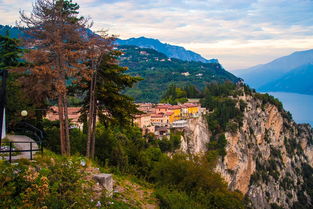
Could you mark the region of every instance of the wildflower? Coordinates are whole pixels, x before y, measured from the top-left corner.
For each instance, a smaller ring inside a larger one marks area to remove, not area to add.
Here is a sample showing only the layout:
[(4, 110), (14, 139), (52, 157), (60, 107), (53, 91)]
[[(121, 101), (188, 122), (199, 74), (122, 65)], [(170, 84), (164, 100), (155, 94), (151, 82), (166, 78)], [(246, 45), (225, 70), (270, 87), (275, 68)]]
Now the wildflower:
[(80, 165), (81, 163), (81, 166), (85, 167), (86, 165), (86, 161), (85, 160), (81, 160)]
[(96, 205), (97, 207), (101, 207), (101, 202), (99, 200)]

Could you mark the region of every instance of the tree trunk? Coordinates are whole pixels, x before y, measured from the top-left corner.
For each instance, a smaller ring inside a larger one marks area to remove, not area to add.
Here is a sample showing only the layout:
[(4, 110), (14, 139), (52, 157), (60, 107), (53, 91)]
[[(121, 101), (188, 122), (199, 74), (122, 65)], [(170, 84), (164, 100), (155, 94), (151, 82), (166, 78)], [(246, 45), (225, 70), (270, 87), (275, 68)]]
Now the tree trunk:
[(92, 117), (93, 122), (92, 133), (91, 138), (92, 136), (91, 141), (91, 158), (93, 159), (95, 156), (95, 142), (96, 126), (96, 119), (97, 115), (96, 104), (96, 97), (94, 97), (94, 102), (95, 106), (93, 114), (93, 119)]
[(66, 154), (65, 136), (64, 121), (64, 112), (63, 101), (62, 101), (63, 99), (61, 95), (59, 95), (58, 98), (58, 110), (60, 126), (60, 142), (61, 154), (64, 155)]
[(94, 72), (92, 76), (90, 88), (90, 96), (88, 120), (88, 130), (87, 145), (87, 149), (86, 156), (90, 158), (93, 158), (94, 156), (94, 145), (95, 147), (94, 140), (95, 135), (94, 132), (95, 132), (96, 120), (94, 119), (96, 116), (96, 91), (95, 93), (96, 85), (96, 72)]
[(68, 155), (72, 154), (70, 152), (71, 148), (69, 134), (69, 122), (68, 111), (68, 107), (67, 96), (65, 92), (64, 99), (64, 120), (65, 138), (66, 150), (66, 154)]
[(86, 155), (89, 159), (91, 156), (91, 140), (92, 124), (93, 120), (92, 122), (92, 115), (94, 106), (93, 101), (93, 77), (91, 81), (90, 91), (90, 95), (89, 110), (87, 120), (88, 118), (88, 127), (87, 142), (87, 146)]

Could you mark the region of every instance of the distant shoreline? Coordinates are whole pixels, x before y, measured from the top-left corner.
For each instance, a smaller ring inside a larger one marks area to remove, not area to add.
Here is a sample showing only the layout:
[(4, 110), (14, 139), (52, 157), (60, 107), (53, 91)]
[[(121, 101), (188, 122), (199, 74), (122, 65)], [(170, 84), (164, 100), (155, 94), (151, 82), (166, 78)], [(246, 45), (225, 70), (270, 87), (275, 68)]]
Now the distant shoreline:
[(291, 112), (292, 115), (294, 120), (298, 123), (309, 123), (313, 128), (313, 99), (313, 95), (299, 94), (295, 93), (283, 92), (261, 92), (263, 93), (267, 93), (277, 98), (283, 103), (284, 109)]

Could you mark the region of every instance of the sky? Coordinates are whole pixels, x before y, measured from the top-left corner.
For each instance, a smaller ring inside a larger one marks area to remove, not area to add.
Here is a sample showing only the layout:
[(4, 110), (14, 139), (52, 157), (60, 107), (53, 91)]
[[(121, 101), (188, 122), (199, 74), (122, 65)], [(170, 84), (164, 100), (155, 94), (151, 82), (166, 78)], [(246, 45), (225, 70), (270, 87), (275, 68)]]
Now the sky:
[[(195, 51), (208, 59), (217, 58), (226, 69), (231, 70), (241, 69), (269, 62), (276, 58), (287, 55), (295, 51), (313, 49), (313, 0), (77, 0), (73, 0), (80, 5), (81, 15), (91, 17), (94, 23), (93, 30), (106, 29), (111, 34), (117, 35), (123, 39), (142, 36), (158, 39), (162, 42), (182, 46), (189, 50)], [(19, 18), (19, 11), (31, 12), (33, 0), (0, 0), (0, 24), (14, 25)]]

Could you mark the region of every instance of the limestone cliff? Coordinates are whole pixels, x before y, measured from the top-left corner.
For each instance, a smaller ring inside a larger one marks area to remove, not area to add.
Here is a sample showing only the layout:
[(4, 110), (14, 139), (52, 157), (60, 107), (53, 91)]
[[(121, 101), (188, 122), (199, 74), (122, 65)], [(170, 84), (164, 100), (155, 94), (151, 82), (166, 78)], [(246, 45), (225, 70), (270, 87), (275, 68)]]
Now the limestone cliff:
[(181, 144), (181, 150), (189, 154), (197, 154), (204, 153), (206, 150), (207, 143), (209, 142), (211, 134), (209, 131), (208, 126), (206, 122), (205, 117), (201, 116), (201, 117), (188, 120), (188, 127), (182, 137)]
[[(226, 151), (226, 155), (218, 160), (216, 169), (227, 182), (231, 190), (239, 190), (249, 198), (251, 202), (251, 207), (256, 208), (300, 208), (304, 207), (309, 208), (313, 207), (311, 198), (313, 193), (312, 183), (313, 165), (313, 129), (308, 125), (299, 125), (294, 122), (285, 111), (272, 104), (264, 102), (256, 97), (254, 93), (248, 94), (243, 93), (242, 95), (234, 98), (239, 104), (240, 100), (246, 103), (243, 113), (243, 118), (241, 126), (236, 131), (224, 133), (227, 140)], [(206, 152), (206, 145), (209, 141), (211, 134), (208, 129), (204, 116), (189, 122), (189, 126), (182, 141), (182, 150), (194, 154)]]

